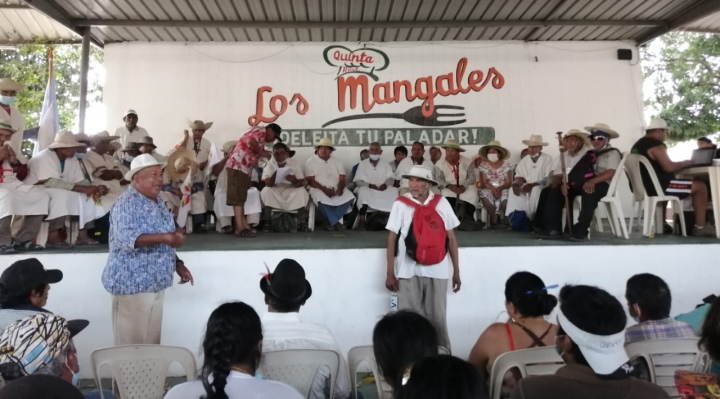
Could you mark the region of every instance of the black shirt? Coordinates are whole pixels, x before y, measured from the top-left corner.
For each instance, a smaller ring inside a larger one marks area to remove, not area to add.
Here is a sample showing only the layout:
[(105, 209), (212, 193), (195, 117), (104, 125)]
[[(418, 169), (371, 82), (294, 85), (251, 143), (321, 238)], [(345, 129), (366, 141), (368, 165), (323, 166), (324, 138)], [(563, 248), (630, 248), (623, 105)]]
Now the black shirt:
[[(648, 136), (644, 136), (635, 143), (632, 148), (631, 153), (642, 155), (648, 159), (654, 170), (663, 191), (667, 189), (671, 180), (675, 178), (674, 173), (665, 171), (658, 161), (651, 159), (648, 155), (648, 151), (655, 147), (660, 146), (667, 147), (663, 142)], [(649, 196), (654, 196), (658, 195), (652, 183), (650, 176), (643, 166), (641, 169), (641, 174), (644, 187)]]

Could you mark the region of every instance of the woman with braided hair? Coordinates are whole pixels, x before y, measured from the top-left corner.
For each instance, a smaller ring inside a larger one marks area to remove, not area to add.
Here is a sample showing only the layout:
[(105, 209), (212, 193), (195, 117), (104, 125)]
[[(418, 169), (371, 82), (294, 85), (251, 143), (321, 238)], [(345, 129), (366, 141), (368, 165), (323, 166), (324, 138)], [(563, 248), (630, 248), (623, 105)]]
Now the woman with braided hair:
[(260, 379), (255, 377), (262, 355), (262, 325), (259, 317), (252, 307), (242, 302), (228, 302), (220, 306), (211, 314), (207, 324), (205, 337), (203, 343), (204, 361), (200, 380), (183, 383), (175, 387), (168, 392), (164, 399), (302, 399), (301, 395), (294, 388), (279, 382)]

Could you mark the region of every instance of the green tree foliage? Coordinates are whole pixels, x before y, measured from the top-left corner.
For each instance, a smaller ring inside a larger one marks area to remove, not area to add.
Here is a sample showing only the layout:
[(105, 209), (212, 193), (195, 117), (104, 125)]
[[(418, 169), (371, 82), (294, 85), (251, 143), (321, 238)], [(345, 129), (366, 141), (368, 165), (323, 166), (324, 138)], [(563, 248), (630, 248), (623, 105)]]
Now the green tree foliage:
[(717, 105), (720, 100), (720, 35), (679, 32), (675, 32), (663, 36), (642, 51), (643, 66), (645, 79), (650, 79), (655, 86), (655, 92), (650, 94), (647, 105), (658, 111), (658, 116), (666, 120), (674, 130), (669, 133), (669, 139), (673, 141), (682, 141), (720, 133), (720, 110)]
[[(9, 77), (18, 82), (25, 84), (26, 88), (18, 93), (15, 105), (24, 115), (27, 128), (38, 126), (48, 79), (48, 66), (49, 46), (40, 44), (18, 46), (16, 50), (0, 50), (0, 77)], [(57, 45), (52, 47), (54, 55), (53, 64), (55, 73), (60, 129), (71, 129), (78, 113), (80, 90), (80, 69), (81, 47), (77, 45)], [(102, 88), (97, 80), (89, 80), (88, 95), (88, 104), (102, 101)], [(104, 53), (91, 45), (90, 60), (91, 65), (103, 62)]]

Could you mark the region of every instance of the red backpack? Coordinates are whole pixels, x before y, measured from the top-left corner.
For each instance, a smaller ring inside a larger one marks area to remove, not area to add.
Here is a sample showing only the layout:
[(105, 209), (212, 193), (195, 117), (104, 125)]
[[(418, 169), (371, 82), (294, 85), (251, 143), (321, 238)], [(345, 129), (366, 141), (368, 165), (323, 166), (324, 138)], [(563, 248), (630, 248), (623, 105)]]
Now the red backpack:
[(398, 197), (399, 201), (415, 209), (413, 220), (410, 226), (407, 237), (405, 239), (406, 252), (410, 258), (422, 265), (434, 265), (441, 262), (447, 254), (449, 241), (444, 221), (436, 209), (437, 205), (442, 198), (442, 195), (437, 195), (426, 205), (421, 205), (406, 197), (402, 196)]

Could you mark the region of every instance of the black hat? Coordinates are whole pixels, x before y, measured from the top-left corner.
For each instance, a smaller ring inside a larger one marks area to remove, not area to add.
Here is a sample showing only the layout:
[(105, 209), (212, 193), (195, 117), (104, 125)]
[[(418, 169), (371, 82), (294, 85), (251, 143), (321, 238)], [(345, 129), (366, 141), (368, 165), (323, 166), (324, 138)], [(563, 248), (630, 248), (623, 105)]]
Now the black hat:
[(279, 142), (283, 142), (282, 138), (280, 136), (282, 130), (280, 126), (274, 123), (272, 123), (266, 126), (266, 128), (268, 128), (272, 130), (275, 133), (276, 139)]
[(290, 259), (282, 259), (273, 272), (264, 277), (260, 281), (260, 288), (264, 294), (274, 300), (290, 304), (305, 302), (312, 294), (312, 289), (310, 284), (306, 279), (305, 272), (302, 266), (294, 260)]
[(53, 376), (36, 374), (22, 377), (12, 381), (5, 385), (0, 391), (0, 399), (35, 399), (42, 398), (65, 399), (83, 399), (84, 397), (81, 391), (70, 383), (58, 377)]
[(45, 270), (43, 266), (37, 258), (29, 258), (18, 261), (9, 266), (0, 276), (0, 291), (7, 293), (12, 296), (17, 296), (25, 294), (43, 284), (52, 284), (60, 282), (64, 276), (61, 270)]

